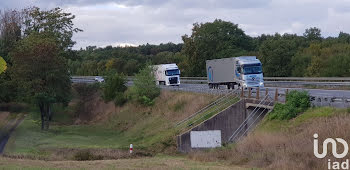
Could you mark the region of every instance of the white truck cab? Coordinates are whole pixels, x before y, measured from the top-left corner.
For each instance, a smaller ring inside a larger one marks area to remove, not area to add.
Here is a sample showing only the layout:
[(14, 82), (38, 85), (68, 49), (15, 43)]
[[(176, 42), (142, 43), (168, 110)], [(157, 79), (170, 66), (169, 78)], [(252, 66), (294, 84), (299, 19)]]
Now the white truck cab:
[(253, 57), (237, 57), (236, 60), (236, 73), (237, 77), (239, 80), (240, 85), (245, 88), (248, 87), (264, 87), (263, 74), (262, 69), (262, 65), (260, 61), (255, 56)]
[(167, 64), (153, 65), (156, 82), (159, 85), (168, 85), (166, 86), (173, 85), (180, 85), (180, 71), (175, 63), (171, 63), (173, 64)]

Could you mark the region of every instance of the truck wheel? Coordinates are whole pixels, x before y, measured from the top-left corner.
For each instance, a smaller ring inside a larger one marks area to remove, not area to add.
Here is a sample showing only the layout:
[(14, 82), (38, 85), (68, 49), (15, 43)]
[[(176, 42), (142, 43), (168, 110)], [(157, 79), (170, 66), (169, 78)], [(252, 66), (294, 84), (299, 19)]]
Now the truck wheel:
[(209, 89), (212, 89), (213, 87), (213, 85), (211, 84), (209, 84)]
[(234, 89), (235, 87), (234, 88), (235, 84), (234, 83), (230, 83), (231, 89)]

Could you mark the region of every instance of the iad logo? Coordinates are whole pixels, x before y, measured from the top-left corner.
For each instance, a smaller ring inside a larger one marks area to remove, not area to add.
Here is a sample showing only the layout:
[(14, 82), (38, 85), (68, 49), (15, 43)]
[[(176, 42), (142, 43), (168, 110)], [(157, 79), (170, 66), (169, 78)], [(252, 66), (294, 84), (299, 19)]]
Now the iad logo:
[[(328, 144), (331, 144), (332, 149), (332, 153), (335, 158), (344, 158), (347, 154), (349, 150), (348, 144), (347, 143), (344, 139), (340, 138), (336, 138), (335, 140), (331, 138), (326, 138), (328, 139), (324, 140), (322, 147), (322, 153), (319, 153), (318, 142), (318, 134), (314, 134), (314, 154), (316, 157), (321, 159), (325, 157), (328, 153)], [(348, 158), (347, 160), (343, 162), (338, 162), (336, 161), (332, 162), (329, 158), (328, 161), (328, 169), (349, 169), (349, 162)], [(337, 142), (341, 143), (342, 144), (344, 149), (342, 153), (338, 154), (337, 151)]]

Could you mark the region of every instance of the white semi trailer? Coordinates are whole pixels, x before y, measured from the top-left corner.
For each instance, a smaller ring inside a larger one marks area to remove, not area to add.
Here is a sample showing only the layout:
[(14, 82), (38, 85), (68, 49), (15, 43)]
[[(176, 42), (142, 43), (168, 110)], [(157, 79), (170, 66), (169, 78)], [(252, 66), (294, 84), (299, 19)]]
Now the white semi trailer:
[(180, 85), (180, 70), (179, 70), (177, 65), (173, 63), (174, 64), (167, 64), (153, 65), (156, 82), (159, 85)]
[(259, 59), (256, 58), (256, 56), (243, 56), (239, 57), (236, 57), (219, 59), (209, 60), (206, 61), (206, 65), (207, 77), (209, 88), (217, 88), (221, 85), (226, 85), (228, 89), (232, 88), (233, 90), (235, 85), (245, 88), (250, 87), (264, 87), (263, 74), (262, 69), (262, 65)]

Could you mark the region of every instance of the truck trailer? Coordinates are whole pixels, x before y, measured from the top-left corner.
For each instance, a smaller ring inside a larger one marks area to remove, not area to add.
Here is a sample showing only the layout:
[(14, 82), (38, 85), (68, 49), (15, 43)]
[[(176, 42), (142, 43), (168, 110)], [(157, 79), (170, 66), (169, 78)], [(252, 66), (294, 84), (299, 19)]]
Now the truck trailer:
[(221, 85), (226, 85), (228, 89), (234, 89), (235, 85), (245, 88), (250, 87), (264, 87), (264, 82), (263, 78), (262, 65), (259, 59), (256, 58), (256, 56), (239, 56), (241, 57), (236, 57), (208, 60), (206, 61), (206, 65), (207, 77), (209, 88), (217, 88)]
[(171, 64), (165, 64), (155, 65), (153, 66), (154, 70), (155, 80), (156, 78), (156, 83), (159, 85), (168, 85), (166, 86), (173, 85), (180, 85), (180, 70), (179, 70), (177, 65), (173, 63)]

